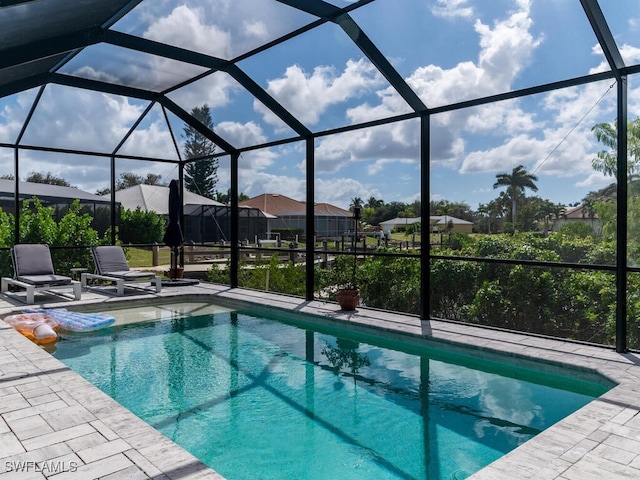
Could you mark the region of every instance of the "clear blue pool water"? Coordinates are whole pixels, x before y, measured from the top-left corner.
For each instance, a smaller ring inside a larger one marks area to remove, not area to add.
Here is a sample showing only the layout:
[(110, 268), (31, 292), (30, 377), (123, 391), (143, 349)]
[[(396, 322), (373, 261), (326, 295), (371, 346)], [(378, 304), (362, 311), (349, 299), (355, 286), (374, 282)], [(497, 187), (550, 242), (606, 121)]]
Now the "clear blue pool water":
[[(207, 314), (196, 308), (188, 317), (187, 309), (165, 309), (160, 320), (124, 325), (90, 333), (62, 335), (54, 355), (103, 391), (230, 480), (261, 479), (462, 479), (472, 474), (603, 393), (607, 388), (597, 383), (558, 374), (551, 374), (430, 347), (408, 345), (321, 327), (313, 332), (307, 323), (296, 325), (289, 316), (282, 321), (273, 315), (218, 309)], [(144, 320), (144, 315), (129, 315)]]

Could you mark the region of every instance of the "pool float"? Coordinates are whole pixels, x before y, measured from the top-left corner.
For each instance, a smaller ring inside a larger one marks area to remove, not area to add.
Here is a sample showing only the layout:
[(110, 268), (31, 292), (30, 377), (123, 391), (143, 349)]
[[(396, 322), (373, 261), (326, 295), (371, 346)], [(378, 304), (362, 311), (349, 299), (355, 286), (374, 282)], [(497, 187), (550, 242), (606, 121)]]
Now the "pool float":
[(43, 313), (24, 313), (7, 316), (4, 321), (20, 333), (37, 344), (46, 344), (55, 342), (58, 338), (56, 331), (59, 325), (57, 320)]
[(60, 329), (73, 332), (83, 332), (96, 330), (110, 326), (115, 322), (115, 317), (101, 313), (83, 313), (71, 311), (64, 308), (57, 308), (55, 309), (25, 309), (23, 312), (43, 314), (52, 318), (58, 322)]

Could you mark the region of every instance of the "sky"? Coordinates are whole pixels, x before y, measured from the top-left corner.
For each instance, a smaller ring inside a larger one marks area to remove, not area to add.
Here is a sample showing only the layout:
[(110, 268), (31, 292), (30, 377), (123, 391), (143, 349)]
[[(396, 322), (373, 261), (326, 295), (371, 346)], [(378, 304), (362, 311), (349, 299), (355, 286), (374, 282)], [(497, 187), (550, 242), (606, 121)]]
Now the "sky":
[[(350, 15), (427, 106), (432, 108), (607, 70), (606, 61), (578, 0), (375, 0)], [(609, 185), (614, 180), (592, 170), (592, 160), (603, 147), (590, 131), (596, 123), (615, 121), (616, 82), (610, 80), (431, 116), (430, 198), (467, 203), (473, 209), (496, 198), (501, 191), (492, 188), (497, 176), (521, 165), (538, 177), (538, 196), (566, 205), (580, 201), (589, 192)], [(338, 25), (327, 24), (239, 62), (238, 66), (309, 129), (317, 132), (411, 112), (410, 108)], [(170, 131), (174, 133), (182, 153), (184, 124), (155, 105), (121, 147), (120, 142), (149, 105), (144, 101), (49, 84), (45, 89), (20, 144), (177, 159)], [(272, 0), (144, 0), (112, 29), (230, 60), (312, 21), (313, 17)], [(414, 119), (315, 139), (315, 200), (347, 208), (354, 197), (409, 203), (420, 198), (420, 121)], [(234, 146), (243, 147), (296, 136), (293, 131), (224, 72), (217, 72), (167, 95), (187, 112), (206, 103), (211, 109), (215, 132)], [(87, 48), (60, 69), (62, 73), (158, 90), (166, 89), (204, 71), (197, 67), (100, 43)], [(240, 191), (250, 196), (276, 192), (305, 201), (305, 143), (297, 142), (243, 153), (240, 158)], [(109, 158), (20, 150), (21, 179), (33, 171), (50, 172), (91, 193), (109, 186)], [(637, 0), (601, 1), (604, 14), (627, 66), (640, 63), (640, 10)], [(0, 99), (0, 142), (15, 142), (36, 96), (36, 89)], [(117, 159), (115, 172), (156, 173), (167, 183), (178, 175), (176, 165)], [(640, 83), (637, 75), (629, 77), (629, 119), (640, 116)], [(229, 157), (219, 157), (218, 189), (225, 192), (229, 186)], [(14, 150), (0, 148), (0, 174), (13, 173)], [(333, 5), (344, 6), (350, 2), (333, 0)]]

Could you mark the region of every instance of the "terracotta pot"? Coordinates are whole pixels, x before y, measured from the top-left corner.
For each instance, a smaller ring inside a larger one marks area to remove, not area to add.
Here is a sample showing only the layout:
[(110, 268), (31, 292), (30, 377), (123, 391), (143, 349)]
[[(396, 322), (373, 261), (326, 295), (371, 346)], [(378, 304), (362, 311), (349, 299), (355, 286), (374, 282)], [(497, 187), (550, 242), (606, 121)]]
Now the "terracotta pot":
[(169, 278), (172, 279), (183, 279), (184, 277), (184, 268), (180, 267), (176, 268), (170, 268), (169, 271)]
[(342, 310), (347, 311), (354, 311), (359, 303), (360, 297), (359, 293), (359, 289), (342, 289), (337, 291), (337, 300)]

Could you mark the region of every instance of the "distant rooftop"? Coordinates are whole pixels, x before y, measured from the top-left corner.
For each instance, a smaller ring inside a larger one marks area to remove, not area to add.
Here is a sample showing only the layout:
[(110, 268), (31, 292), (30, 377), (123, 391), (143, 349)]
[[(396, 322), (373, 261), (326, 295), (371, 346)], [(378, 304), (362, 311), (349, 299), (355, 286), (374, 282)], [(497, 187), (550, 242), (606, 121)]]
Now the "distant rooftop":
[[(163, 215), (168, 215), (168, 209), (169, 187), (154, 185), (149, 185), (141, 184), (125, 189), (116, 191), (116, 200), (125, 208), (129, 210), (135, 210), (138, 206), (144, 211), (151, 211)], [(182, 197), (183, 205), (191, 205), (226, 206), (224, 204), (206, 197), (185, 190)], [(105, 195), (104, 198), (110, 198), (110, 195)]]
[[(19, 182), (19, 193), (22, 198), (30, 198), (34, 196), (38, 197), (42, 201), (49, 203), (54, 203), (62, 201), (71, 201), (75, 199), (79, 199), (83, 202), (91, 202), (99, 204), (109, 204), (110, 200), (105, 198), (73, 187), (69, 187), (39, 183), (23, 182)], [(4, 201), (10, 200), (13, 201), (15, 190), (15, 181), (8, 179), (0, 179), (0, 197)]]
[[(306, 203), (291, 198), (280, 194), (266, 193), (241, 202), (240, 206), (248, 206), (260, 209), (264, 213), (277, 216), (306, 216)], [(327, 203), (319, 203), (314, 206), (315, 214), (321, 216), (329, 216), (352, 217), (351, 212)]]

